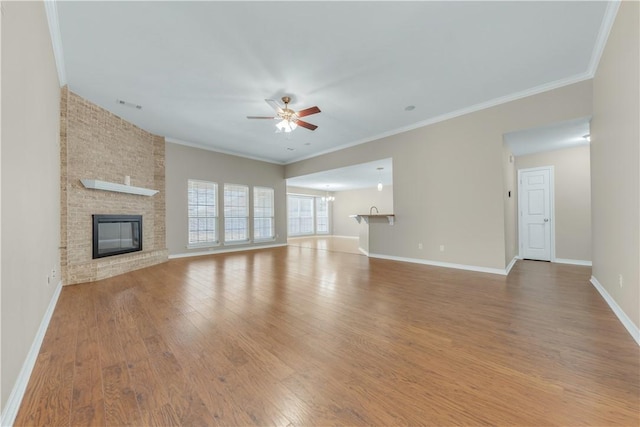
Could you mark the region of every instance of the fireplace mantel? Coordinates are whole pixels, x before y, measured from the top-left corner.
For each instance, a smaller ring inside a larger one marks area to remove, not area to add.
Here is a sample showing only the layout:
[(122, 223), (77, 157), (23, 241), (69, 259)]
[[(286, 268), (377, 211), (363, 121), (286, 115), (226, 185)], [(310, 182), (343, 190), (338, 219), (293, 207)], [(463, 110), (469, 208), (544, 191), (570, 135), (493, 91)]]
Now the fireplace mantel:
[(113, 183), (99, 180), (89, 179), (82, 179), (80, 180), (85, 188), (108, 191), (132, 194), (146, 196), (152, 196), (159, 192), (157, 190), (150, 189), (121, 184)]

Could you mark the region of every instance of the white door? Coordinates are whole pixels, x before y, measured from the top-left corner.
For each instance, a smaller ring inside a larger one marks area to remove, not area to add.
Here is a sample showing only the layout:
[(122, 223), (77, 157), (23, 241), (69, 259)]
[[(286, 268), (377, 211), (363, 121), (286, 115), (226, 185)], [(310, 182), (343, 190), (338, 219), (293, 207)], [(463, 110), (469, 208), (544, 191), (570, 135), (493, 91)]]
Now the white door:
[(551, 261), (552, 251), (552, 220), (551, 216), (552, 210), (552, 183), (553, 175), (551, 167), (519, 170), (519, 225), (520, 257), (526, 259)]

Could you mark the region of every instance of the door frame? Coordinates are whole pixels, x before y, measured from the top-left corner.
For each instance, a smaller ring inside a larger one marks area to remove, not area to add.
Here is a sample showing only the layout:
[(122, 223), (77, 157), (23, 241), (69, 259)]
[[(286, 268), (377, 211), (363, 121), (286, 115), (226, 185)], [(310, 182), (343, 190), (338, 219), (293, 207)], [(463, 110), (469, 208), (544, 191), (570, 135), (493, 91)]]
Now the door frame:
[(518, 169), (517, 174), (518, 201), (517, 206), (517, 213), (516, 217), (518, 224), (518, 258), (523, 260), (522, 253), (523, 230), (521, 218), (522, 194), (521, 187), (522, 183), (521, 172), (532, 172), (542, 170), (549, 170), (549, 192), (550, 224), (550, 262), (556, 262), (555, 249), (555, 194), (554, 189), (555, 185), (554, 174), (554, 165), (543, 166), (539, 167)]

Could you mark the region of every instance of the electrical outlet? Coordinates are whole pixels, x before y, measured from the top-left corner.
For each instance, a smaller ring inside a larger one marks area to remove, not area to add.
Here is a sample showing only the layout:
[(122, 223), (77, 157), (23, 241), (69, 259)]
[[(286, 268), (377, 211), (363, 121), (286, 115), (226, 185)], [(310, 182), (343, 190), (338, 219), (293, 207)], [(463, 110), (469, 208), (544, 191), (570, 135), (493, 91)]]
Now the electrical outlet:
[(418, 249), (421, 250), (423, 249), (423, 245), (422, 243), (418, 243)]
[(623, 288), (623, 275), (621, 274), (619, 274), (619, 284), (620, 288)]
[(440, 245), (440, 252), (444, 252), (445, 251), (445, 247), (444, 245)]

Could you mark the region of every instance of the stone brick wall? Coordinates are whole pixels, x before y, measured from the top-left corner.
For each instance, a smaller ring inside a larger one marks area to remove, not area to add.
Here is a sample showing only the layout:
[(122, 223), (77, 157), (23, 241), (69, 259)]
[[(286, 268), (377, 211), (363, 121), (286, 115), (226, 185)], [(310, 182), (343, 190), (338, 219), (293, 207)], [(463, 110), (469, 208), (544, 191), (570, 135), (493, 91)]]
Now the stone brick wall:
[[(64, 285), (98, 280), (167, 261), (165, 211), (165, 143), (164, 138), (145, 131), (73, 93), (65, 87), (62, 91), (61, 102), (61, 262)], [(135, 214), (143, 216), (143, 251), (92, 260), (92, 214)], [(95, 179), (123, 184), (126, 175), (131, 177), (131, 185), (160, 191), (151, 197), (83, 188), (80, 179)]]

